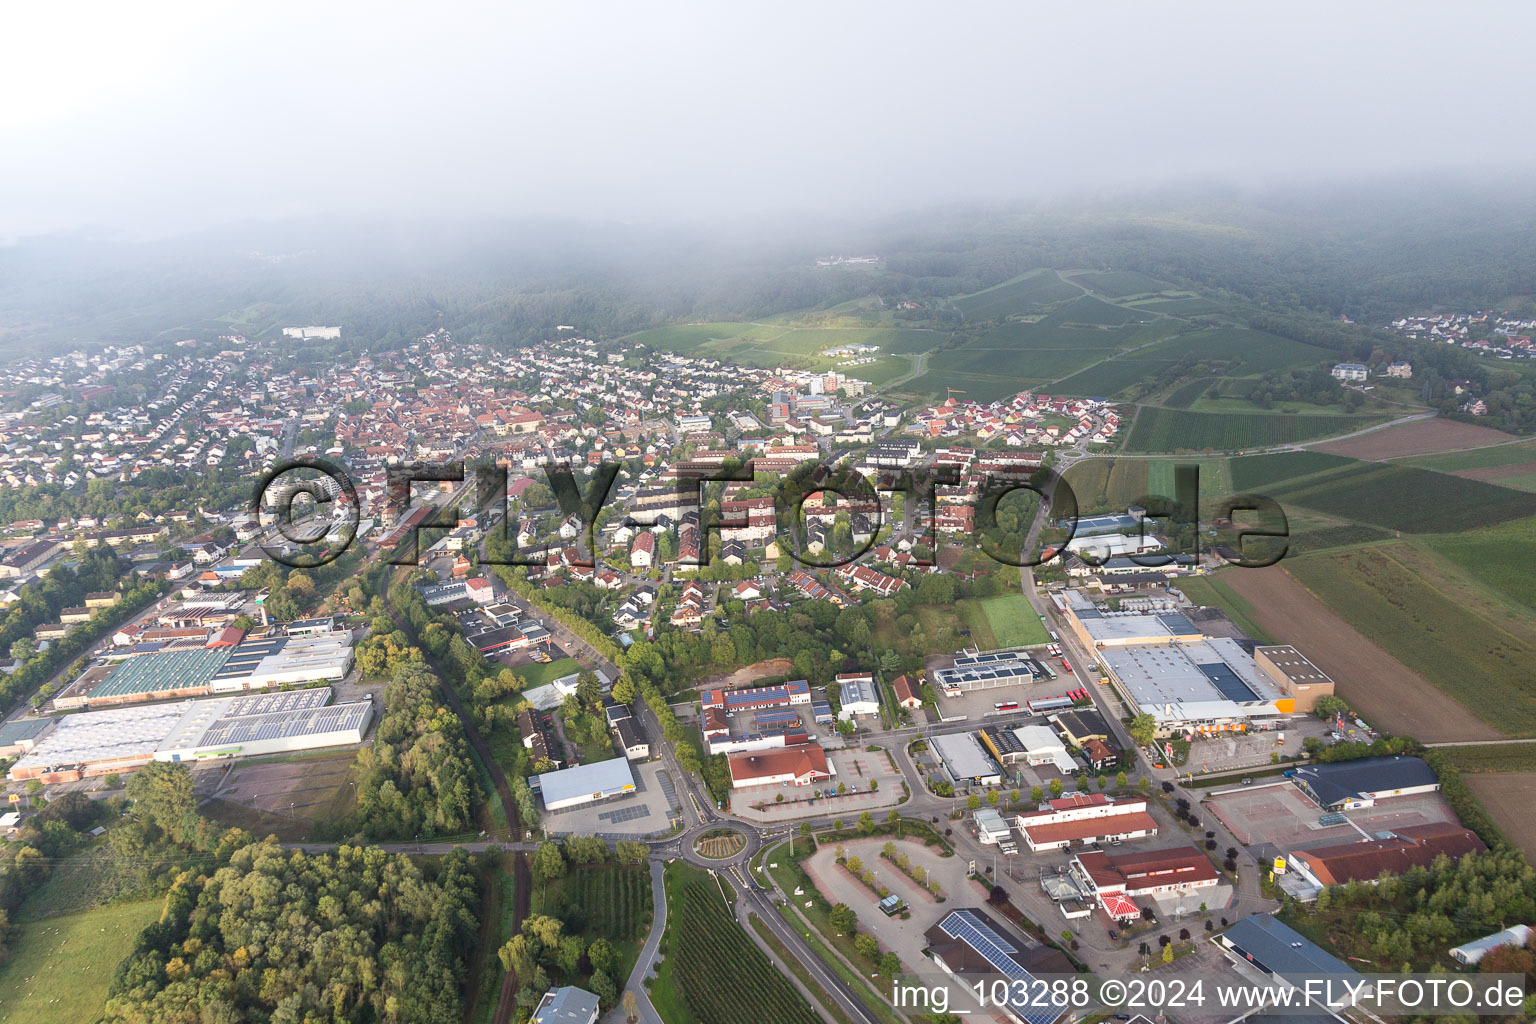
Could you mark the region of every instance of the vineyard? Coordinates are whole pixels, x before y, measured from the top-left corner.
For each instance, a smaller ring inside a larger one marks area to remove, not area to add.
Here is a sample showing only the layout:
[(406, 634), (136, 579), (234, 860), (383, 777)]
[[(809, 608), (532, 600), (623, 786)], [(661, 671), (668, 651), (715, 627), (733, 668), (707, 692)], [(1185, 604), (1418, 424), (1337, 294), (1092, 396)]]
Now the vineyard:
[(1385, 528), (1418, 533), (1451, 533), (1536, 515), (1536, 495), (1461, 477), (1414, 467), (1360, 463), (1362, 468), (1328, 475), (1322, 479), (1274, 489), (1270, 495), (1283, 503), (1293, 503), (1339, 517)]
[(1294, 451), (1251, 456), (1232, 460), (1230, 464), (1233, 485), (1239, 492), (1262, 491), (1273, 484), (1349, 465), (1353, 461), (1345, 457), (1312, 451)]
[(613, 865), (573, 869), (559, 884), (559, 893), (545, 897), (548, 903), (562, 903), (584, 921), (584, 930), (590, 938), (602, 937), (614, 941), (628, 941), (640, 937), (646, 930), (651, 919), (651, 884), (649, 875), (644, 868)]
[(1138, 452), (1229, 451), (1291, 443), (1342, 433), (1368, 426), (1371, 421), (1363, 418), (1334, 415), (1243, 414), (1237, 415), (1192, 412), (1153, 407), (1141, 408), (1126, 448)]
[(670, 949), (665, 962), (675, 993), (698, 1024), (736, 1024), (748, 1011), (756, 1024), (818, 1024), (819, 1017), (735, 921), (731, 908), (724, 900), (716, 879), (706, 872), (676, 862), (667, 869), (670, 910), (667, 932)]

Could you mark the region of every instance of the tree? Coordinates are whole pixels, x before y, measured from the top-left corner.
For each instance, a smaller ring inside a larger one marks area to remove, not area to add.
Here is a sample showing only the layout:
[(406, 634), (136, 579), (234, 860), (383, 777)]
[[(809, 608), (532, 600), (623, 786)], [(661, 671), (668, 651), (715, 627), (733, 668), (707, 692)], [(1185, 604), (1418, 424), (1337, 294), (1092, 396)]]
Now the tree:
[(893, 978), (900, 973), (901, 967), (901, 963), (899, 957), (893, 952), (888, 952), (879, 959), (879, 968), (881, 973), (887, 977)]
[(1326, 720), (1332, 719), (1348, 710), (1348, 703), (1341, 697), (1334, 695), (1325, 695), (1318, 698), (1314, 705), (1314, 713), (1319, 719)]
[(644, 864), (649, 858), (649, 848), (643, 843), (627, 840), (618, 840), (615, 845), (616, 856), (621, 864), (632, 865)]
[(1127, 784), (1128, 780), (1125, 771), (1121, 771), (1116, 774), (1115, 781), (1117, 788), (1124, 788)]
[(530, 867), (536, 880), (546, 883), (563, 875), (566, 867), (565, 860), (558, 845), (552, 840), (546, 840), (540, 844), (534, 853)]
[(599, 971), (611, 975), (619, 960), (619, 955), (608, 940), (600, 937), (594, 940), (585, 952), (594, 972)]
[(873, 832), (876, 826), (873, 816), (870, 812), (866, 811), (860, 815), (858, 822), (858, 831), (866, 835)]
[(1174, 960), (1174, 955), (1173, 946), (1170, 944), (1163, 947), (1162, 960), (1164, 964), (1171, 964)]
[(131, 775), (125, 793), (133, 805), (133, 813), (156, 827), (174, 842), (186, 843), (198, 824), (192, 778), (187, 765), (158, 761), (152, 761)]
[(978, 794), (972, 793), (967, 798), (967, 806), (968, 810), (974, 811), (980, 808), (981, 804), (981, 799)]
[(875, 937), (866, 933), (861, 933), (854, 938), (854, 946), (856, 953), (867, 960), (876, 961), (880, 955), (879, 943)]
[(1062, 794), (1065, 787), (1062, 779), (1058, 777), (1050, 780), (1049, 788), (1052, 798), (1059, 798)]
[(37, 649), (35, 641), (30, 637), (23, 636), (13, 641), (10, 647), (10, 656), (17, 661), (25, 662), (36, 654)]
[(582, 957), (585, 952), (585, 941), (578, 935), (564, 935), (561, 939), (555, 955), (556, 962), (568, 978), (574, 976), (578, 971)]
[(829, 913), (829, 921), (837, 932), (844, 934), (850, 934), (855, 930), (857, 918), (855, 913), (847, 904), (839, 903), (833, 907)]
[(622, 1006), (626, 1016), (626, 1020), (632, 1024), (638, 1019), (638, 1000), (633, 990), (626, 989), (622, 997)]
[(1031, 800), (1037, 804), (1044, 800), (1044, 791), (1040, 785), (1034, 785), (1031, 791)]
[(1156, 729), (1156, 719), (1149, 713), (1141, 713), (1132, 718), (1127, 727), (1129, 734), (1138, 746), (1147, 746), (1153, 741)]

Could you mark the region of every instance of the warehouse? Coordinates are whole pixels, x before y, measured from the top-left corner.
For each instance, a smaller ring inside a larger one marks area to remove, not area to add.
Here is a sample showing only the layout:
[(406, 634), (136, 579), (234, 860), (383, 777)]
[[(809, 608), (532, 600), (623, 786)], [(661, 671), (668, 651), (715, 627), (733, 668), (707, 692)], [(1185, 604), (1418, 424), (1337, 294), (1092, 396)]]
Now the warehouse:
[(999, 784), (1001, 780), (1001, 769), (987, 754), (975, 736), (971, 732), (934, 736), (930, 742), (931, 748), (951, 782), (956, 785), (976, 784), (986, 786)]
[(945, 694), (952, 696), (962, 692), (1026, 684), (1046, 676), (1045, 668), (1035, 659), (1019, 652), (993, 652), (956, 658), (952, 666), (933, 671), (934, 681)]
[(1295, 703), (1260, 669), (1237, 642), (1229, 638), (1213, 638), (1191, 643), (1166, 644), (1161, 646), (1121, 646), (1101, 649), (1099, 655), (1115, 688), (1130, 702), (1156, 719), (1159, 736), (1179, 731), (1200, 732), (1244, 731), (1252, 718), (1271, 718), (1292, 711)]
[(155, 753), (156, 760), (176, 762), (238, 756), (255, 756), (361, 743), (373, 714), (371, 700), (330, 705), (331, 689), (319, 688), (300, 691), (256, 695), (195, 702)]
[(1256, 646), (1254, 653), (1255, 664), (1280, 686), (1285, 693), (1295, 699), (1294, 711), (1298, 713), (1311, 713), (1320, 697), (1333, 695), (1335, 691), (1334, 681), (1291, 645)]
[(1071, 774), (1082, 767), (1068, 752), (1063, 742), (1052, 728), (1045, 726), (1026, 726), (1013, 730), (1013, 735), (1025, 752), (1023, 760), (1032, 767), (1051, 763), (1062, 775)]
[(1053, 599), (1066, 618), (1069, 626), (1087, 648), (1098, 649), (1131, 645), (1166, 644), (1174, 641), (1197, 642), (1204, 636), (1197, 626), (1184, 615), (1173, 611), (1156, 613), (1106, 611), (1078, 590), (1068, 590), (1065, 595), (1056, 595)]
[(537, 775), (532, 786), (541, 794), (546, 810), (553, 811), (636, 793), (634, 778), (627, 758), (619, 757)]
[(212, 676), (211, 685), (215, 693), (260, 689), (276, 686), (338, 681), (344, 679), (352, 664), (353, 654), (350, 634), (346, 632), (331, 632), (316, 635), (294, 636), (275, 635), (248, 639), (234, 648), (228, 659)]
[(1143, 799), (1114, 800), (1103, 795), (1078, 793), (1049, 801), (1036, 811), (1017, 815), (1014, 823), (1032, 851), (1040, 852), (1158, 835), (1158, 828)]
[(362, 742), (372, 715), (371, 701), (332, 705), (329, 687), (297, 692), (179, 702), (84, 712), (63, 718), (10, 772), (11, 779), (57, 782), (132, 770), (154, 760), (197, 760), (210, 757), (253, 756)]
[(1288, 857), (1290, 867), (1314, 889), (1357, 881), (1372, 884), (1385, 872), (1399, 877), (1410, 867), (1428, 867), (1442, 852), (1454, 862), (1469, 853), (1485, 851), (1486, 847), (1474, 833), (1453, 822), (1434, 822), (1421, 825), (1400, 827), (1380, 838), (1291, 851)]
[(701, 710), (717, 707), (732, 713), (742, 710), (755, 710), (811, 703), (808, 680), (796, 680), (779, 685), (731, 690), (721, 689), (706, 689), (701, 695)]
[[(1364, 985), (1363, 989), (1354, 989), (1355, 995), (1367, 995), (1371, 990), (1364, 978), (1346, 963), (1330, 954), (1288, 926), (1268, 914), (1258, 914), (1241, 919), (1215, 940), (1235, 964), (1254, 966), (1271, 978), (1293, 987), (1304, 984), (1306, 979), (1326, 976), (1334, 981), (1330, 991), (1346, 994), (1346, 986)], [(1346, 1001), (1341, 998), (1333, 1007), (1344, 1005)]]
[(855, 716), (878, 715), (880, 706), (878, 688), (871, 678), (866, 678), (844, 680), (840, 684), (839, 698), (841, 709), (839, 717), (845, 722)]
[(210, 679), (231, 656), (229, 648), (208, 648), (200, 646), (191, 650), (160, 651), (129, 658), (112, 668), (102, 681), (76, 702), (75, 706), (99, 706), (175, 698), (205, 696), (211, 693)]
[(42, 737), (54, 724), (53, 719), (20, 719), (8, 722), (0, 723), (0, 758), (17, 756), (30, 752), (37, 744)]
[(1373, 806), (1378, 799), (1439, 791), (1440, 782), (1433, 770), (1422, 760), (1416, 757), (1394, 756), (1365, 758), (1351, 761), (1309, 765), (1287, 772), (1286, 776), (1325, 810), (1334, 812)]

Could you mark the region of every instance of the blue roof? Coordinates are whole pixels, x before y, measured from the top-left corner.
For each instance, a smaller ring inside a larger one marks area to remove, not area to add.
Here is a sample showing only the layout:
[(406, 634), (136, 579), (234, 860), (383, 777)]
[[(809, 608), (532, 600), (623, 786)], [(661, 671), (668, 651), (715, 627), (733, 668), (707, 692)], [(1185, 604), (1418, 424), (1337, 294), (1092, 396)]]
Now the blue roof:
[(1335, 975), (1358, 976), (1358, 972), (1271, 915), (1254, 915), (1239, 921), (1223, 934), (1222, 940), (1247, 959), (1276, 975)]

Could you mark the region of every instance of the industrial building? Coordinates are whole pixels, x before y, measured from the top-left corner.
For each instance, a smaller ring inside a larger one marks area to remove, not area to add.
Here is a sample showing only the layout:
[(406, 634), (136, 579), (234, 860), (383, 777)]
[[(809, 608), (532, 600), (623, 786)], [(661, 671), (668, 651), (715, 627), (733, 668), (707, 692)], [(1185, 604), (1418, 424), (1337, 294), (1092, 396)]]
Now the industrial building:
[(1078, 793), (1049, 801), (1038, 810), (1017, 815), (1014, 824), (1032, 851), (1041, 852), (1158, 835), (1158, 828), (1143, 799), (1114, 800), (1103, 795)]
[(634, 778), (627, 758), (617, 757), (542, 774), (535, 778), (533, 788), (541, 794), (546, 810), (553, 811), (632, 794), (636, 791)]
[(1062, 594), (1053, 595), (1053, 601), (1066, 618), (1068, 626), (1083, 644), (1092, 650), (1123, 646), (1140, 646), (1176, 642), (1197, 642), (1205, 637), (1188, 617), (1176, 612), (1116, 612), (1102, 609), (1078, 590), (1069, 590)]
[(811, 703), (808, 680), (795, 680), (778, 685), (730, 690), (724, 689), (708, 689), (701, 694), (701, 710), (720, 707), (730, 713), (742, 710), (754, 710)]
[(1437, 822), (1422, 825), (1401, 827), (1374, 839), (1295, 850), (1288, 855), (1288, 863), (1294, 874), (1315, 890), (1354, 881), (1373, 883), (1384, 872), (1401, 876), (1410, 866), (1428, 867), (1442, 852), (1454, 861), (1469, 853), (1485, 851), (1486, 847), (1476, 834), (1453, 822)]
[(85, 777), (132, 770), (154, 760), (183, 761), (289, 752), (361, 742), (371, 721), (372, 705), (368, 700), (331, 705), (332, 690), (326, 687), (294, 692), (185, 701), (83, 712), (65, 717), (10, 769), (12, 780), (40, 779), (46, 782), (75, 781)]
[[(1233, 962), (1258, 968), (1272, 983), (1278, 981), (1294, 988), (1308, 979), (1326, 975), (1335, 982), (1330, 990), (1343, 996), (1347, 986), (1365, 986), (1354, 990), (1362, 995), (1372, 991), (1357, 971), (1272, 916), (1264, 914), (1256, 914), (1240, 920), (1214, 940)], [(1342, 999), (1331, 1007), (1345, 1005)]]
[(106, 660), (93, 666), (53, 699), (53, 706), (60, 711), (160, 700), (197, 697), (282, 686), (342, 681), (351, 668), (353, 659), (351, 634), (345, 630), (322, 632), (301, 623), (301, 635), (293, 635), (284, 626), (267, 633), (247, 636), (237, 629), (152, 631), (178, 633), (113, 651)]
[(1368, 757), (1351, 761), (1307, 765), (1285, 772), (1286, 776), (1325, 810), (1336, 811), (1370, 807), (1379, 799), (1432, 792), (1440, 790), (1439, 779), (1427, 763), (1415, 756)]
[(855, 678), (840, 679), (839, 699), (841, 708), (839, 716), (844, 721), (860, 715), (879, 715), (880, 704), (878, 687), (871, 677), (864, 676)]
[(1263, 672), (1235, 639), (1221, 637), (1153, 646), (1114, 646), (1097, 652), (1112, 684), (1132, 704), (1155, 718), (1160, 736), (1180, 731), (1202, 733), (1246, 730), (1252, 719), (1270, 719), (1294, 710), (1294, 701)]
[(1335, 691), (1334, 681), (1291, 645), (1256, 646), (1254, 653), (1254, 662), (1264, 672), (1294, 701), (1293, 710), (1298, 713), (1311, 713), (1320, 697), (1333, 695)]
[(969, 691), (990, 689), (1013, 685), (1023, 685), (1048, 676), (1047, 670), (1039, 661), (1022, 652), (990, 652), (956, 658), (952, 666), (933, 671), (934, 681), (941, 691), (950, 696)]
[(39, 741), (55, 724), (53, 719), (43, 718), (41, 719), (18, 719), (13, 721), (0, 723), (0, 758), (16, 757), (27, 753), (34, 749)]
[(344, 679), (352, 664), (353, 651), (350, 633), (343, 631), (299, 635), (273, 635), (247, 639), (234, 648), (228, 659), (213, 675), (210, 682), (214, 693), (259, 689), (276, 686), (338, 681)]
[(956, 785), (996, 785), (1000, 783), (1002, 775), (1000, 767), (990, 758), (974, 734), (967, 733), (932, 736), (930, 747), (951, 782)]

